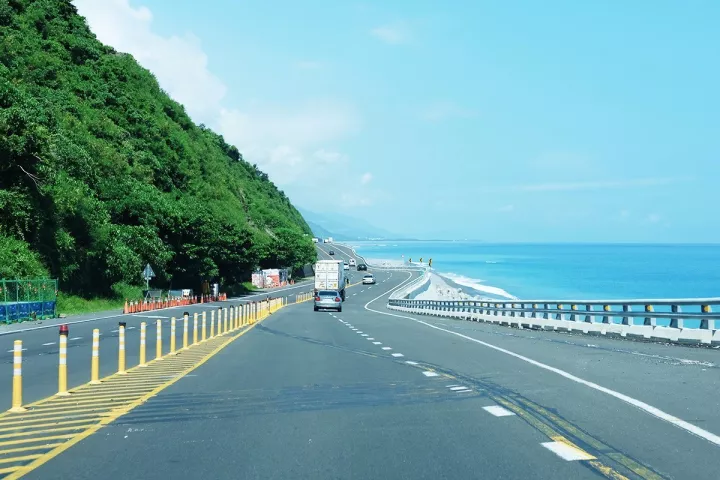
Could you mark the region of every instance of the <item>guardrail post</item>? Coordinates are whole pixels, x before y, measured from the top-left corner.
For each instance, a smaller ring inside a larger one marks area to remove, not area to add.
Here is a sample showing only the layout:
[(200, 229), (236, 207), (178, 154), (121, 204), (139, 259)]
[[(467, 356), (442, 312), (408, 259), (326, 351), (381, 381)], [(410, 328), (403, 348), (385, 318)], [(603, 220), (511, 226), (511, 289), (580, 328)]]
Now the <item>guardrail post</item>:
[(162, 320), (157, 318), (156, 323), (156, 360), (160, 360), (162, 357)]
[[(626, 316), (622, 316), (622, 324), (625, 325), (630, 325), (630, 317)], [(626, 305), (623, 305), (623, 312), (631, 312), (633, 308), (629, 305), (624, 304)]]
[[(706, 319), (701, 319), (701, 323), (700, 328), (703, 329), (715, 330), (715, 319), (704, 318)], [(711, 313), (712, 311), (710, 305), (701, 305), (701, 313)]]
[(146, 358), (146, 326), (147, 328), (146, 322), (141, 322), (140, 329), (140, 341), (139, 364), (140, 367), (147, 367)]
[[(684, 328), (684, 322), (682, 318), (680, 317), (673, 317), (670, 321), (670, 327), (676, 328), (680, 328), (680, 329)], [(672, 313), (681, 313), (681, 307), (678, 305), (672, 305), (671, 307)]]
[(188, 341), (189, 319), (189, 314), (188, 312), (184, 312), (183, 319), (184, 323), (183, 324), (183, 349), (187, 349), (188, 347)]
[[(644, 321), (644, 325), (649, 326), (656, 326), (656, 318), (652, 317), (645, 317)], [(645, 305), (645, 311), (646, 313), (650, 313), (654, 312), (654, 310), (653, 305)]]
[(206, 311), (202, 312), (202, 328), (201, 341), (204, 342), (207, 340), (207, 328)]
[(93, 329), (92, 336), (92, 346), (91, 369), (91, 384), (100, 384), (99, 377), (99, 350), (100, 334), (99, 329)]
[(585, 322), (588, 323), (595, 323), (595, 314), (594, 316), (592, 305), (587, 304), (589, 305), (586, 305), (586, 312), (588, 312), (585, 317)]
[(22, 340), (15, 340), (13, 348), (13, 366), (12, 399), (11, 407), (9, 411), (15, 413), (21, 413), (27, 410), (23, 407), (22, 380)]
[(118, 374), (126, 374), (126, 367), (125, 344), (125, 334), (126, 322), (119, 322), (118, 334), (118, 343), (119, 347), (118, 352)]
[(198, 342), (198, 313), (194, 313), (193, 318), (193, 345), (197, 344)]
[(176, 318), (172, 316), (171, 321), (170, 344), (170, 355), (175, 355), (176, 353)]

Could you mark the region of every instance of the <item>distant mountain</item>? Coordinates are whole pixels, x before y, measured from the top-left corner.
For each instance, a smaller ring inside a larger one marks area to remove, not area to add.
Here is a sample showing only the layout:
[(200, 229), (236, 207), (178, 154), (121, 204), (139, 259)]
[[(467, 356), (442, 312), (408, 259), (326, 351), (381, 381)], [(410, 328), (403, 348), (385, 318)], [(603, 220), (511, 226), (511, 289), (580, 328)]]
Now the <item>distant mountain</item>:
[(386, 239), (391, 239), (398, 240), (405, 238), (401, 235), (388, 231), (373, 225), (365, 220), (357, 218), (344, 214), (321, 214), (300, 208), (298, 209), (312, 230), (314, 235), (322, 238), (329, 237), (342, 241), (355, 240)]

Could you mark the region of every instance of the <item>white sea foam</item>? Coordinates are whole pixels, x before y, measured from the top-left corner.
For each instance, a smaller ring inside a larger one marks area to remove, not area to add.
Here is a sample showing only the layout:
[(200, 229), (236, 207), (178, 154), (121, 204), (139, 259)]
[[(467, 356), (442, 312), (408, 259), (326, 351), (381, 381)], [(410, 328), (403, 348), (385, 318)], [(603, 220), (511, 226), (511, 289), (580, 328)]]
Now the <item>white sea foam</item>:
[(496, 287), (481, 284), (479, 280), (470, 278), (455, 274), (442, 274), (432, 273), (430, 281), (426, 289), (415, 296), (415, 299), (424, 300), (495, 300), (499, 298), (508, 299), (514, 299), (516, 298), (504, 290)]
[(440, 275), (457, 284), (468, 288), (478, 292), (481, 294), (487, 294), (496, 297), (506, 298), (512, 300), (516, 299), (518, 298), (501, 288), (483, 284), (482, 280), (476, 279), (453, 273), (441, 273)]

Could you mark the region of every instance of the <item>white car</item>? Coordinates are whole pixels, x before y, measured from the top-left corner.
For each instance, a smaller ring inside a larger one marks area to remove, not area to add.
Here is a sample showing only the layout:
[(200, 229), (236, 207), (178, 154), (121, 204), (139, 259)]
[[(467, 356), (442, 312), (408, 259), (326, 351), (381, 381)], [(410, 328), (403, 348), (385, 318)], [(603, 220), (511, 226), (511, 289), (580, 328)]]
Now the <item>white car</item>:
[(353, 267), (356, 266), (356, 262), (354, 258), (351, 258), (349, 261), (349, 266)]
[(344, 270), (349, 270), (350, 268), (350, 267), (348, 263), (344, 263)]
[(363, 280), (362, 283), (365, 284), (375, 284), (376, 282), (375, 278), (373, 274), (367, 274), (363, 276)]

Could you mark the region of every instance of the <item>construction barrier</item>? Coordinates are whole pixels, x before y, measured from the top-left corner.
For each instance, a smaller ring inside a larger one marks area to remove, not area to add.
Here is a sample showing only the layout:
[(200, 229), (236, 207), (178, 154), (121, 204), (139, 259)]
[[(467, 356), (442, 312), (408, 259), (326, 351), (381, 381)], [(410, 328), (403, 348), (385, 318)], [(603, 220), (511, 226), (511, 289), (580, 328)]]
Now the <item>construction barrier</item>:
[(123, 310), (123, 314), (139, 313), (168, 308), (215, 302), (220, 301), (227, 301), (227, 294), (223, 293), (217, 296), (205, 295), (190, 297), (183, 297), (177, 298), (169, 297), (165, 299), (137, 300), (126, 300)]

